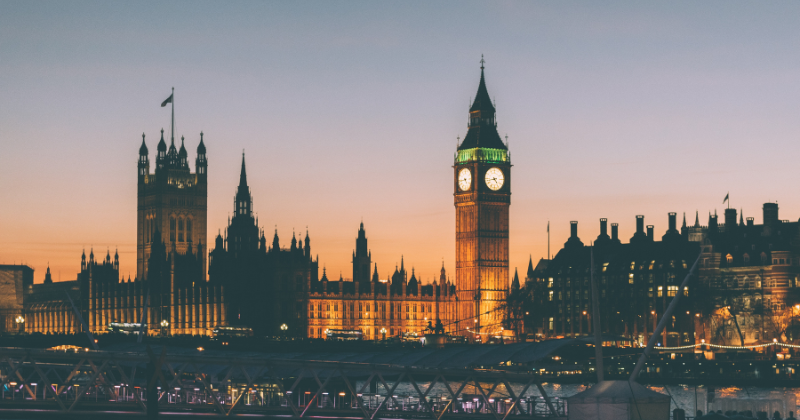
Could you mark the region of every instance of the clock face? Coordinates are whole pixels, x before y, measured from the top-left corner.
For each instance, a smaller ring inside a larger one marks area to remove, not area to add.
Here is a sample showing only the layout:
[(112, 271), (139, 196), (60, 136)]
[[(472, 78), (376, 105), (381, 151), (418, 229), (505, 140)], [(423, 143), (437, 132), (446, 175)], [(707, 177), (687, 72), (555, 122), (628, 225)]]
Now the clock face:
[(488, 170), (485, 176), (485, 181), (487, 185), (491, 190), (496, 191), (502, 187), (504, 183), (504, 177), (503, 173), (500, 169), (495, 167)]
[(466, 191), (470, 189), (471, 183), (472, 181), (470, 169), (464, 168), (459, 172), (458, 179), (458, 183), (459, 187), (462, 191)]

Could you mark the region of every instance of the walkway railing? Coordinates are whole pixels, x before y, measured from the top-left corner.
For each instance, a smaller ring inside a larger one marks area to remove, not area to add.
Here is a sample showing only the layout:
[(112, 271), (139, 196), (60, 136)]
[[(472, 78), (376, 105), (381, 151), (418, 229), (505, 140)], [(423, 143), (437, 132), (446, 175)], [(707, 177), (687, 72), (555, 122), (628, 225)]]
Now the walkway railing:
[(497, 420), (504, 420), (510, 416), (539, 417), (566, 416), (565, 401), (548, 398), (537, 376), (510, 371), (473, 369), (443, 369), (393, 365), (331, 361), (308, 361), (269, 358), (256, 354), (225, 356), (207, 356), (201, 351), (169, 354), (164, 346), (157, 353), (148, 347), (145, 353), (102, 351), (57, 351), (15, 348), (0, 348), (0, 380), (3, 384), (0, 407), (50, 409), (64, 412), (79, 411), (144, 411), (152, 413), (158, 410), (212, 412), (225, 416), (235, 413), (289, 414), (294, 417), (307, 417), (310, 413), (335, 417), (406, 418), (482, 417)]

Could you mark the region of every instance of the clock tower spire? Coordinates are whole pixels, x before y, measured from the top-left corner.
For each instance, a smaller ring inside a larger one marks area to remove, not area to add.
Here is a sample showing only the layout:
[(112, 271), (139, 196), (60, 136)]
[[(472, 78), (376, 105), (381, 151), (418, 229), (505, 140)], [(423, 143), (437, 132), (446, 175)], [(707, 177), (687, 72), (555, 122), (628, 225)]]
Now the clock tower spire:
[(454, 165), (454, 201), (456, 213), (456, 287), (458, 299), (457, 316), (460, 324), (457, 329), (469, 337), (485, 341), (488, 335), (500, 329), (504, 317), (503, 306), (508, 292), (509, 270), (509, 219), (511, 167), (507, 147), (497, 132), (495, 115), (496, 111), (487, 90), (484, 74), (484, 62), (482, 58), (480, 81), (475, 99), (469, 110), (468, 132), (457, 148)]

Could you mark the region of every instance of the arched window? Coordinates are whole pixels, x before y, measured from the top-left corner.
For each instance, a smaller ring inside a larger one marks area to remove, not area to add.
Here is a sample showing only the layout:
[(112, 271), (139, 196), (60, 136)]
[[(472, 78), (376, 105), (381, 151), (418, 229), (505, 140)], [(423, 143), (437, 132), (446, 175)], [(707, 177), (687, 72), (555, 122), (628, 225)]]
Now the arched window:
[(731, 264), (733, 262), (733, 258), (731, 254), (727, 254), (726, 259), (728, 264)]
[(761, 262), (762, 264), (766, 264), (768, 263), (768, 259), (766, 253), (764, 252), (762, 252), (760, 258), (761, 256)]
[(186, 220), (186, 241), (189, 242), (193, 242), (193, 226), (192, 219), (190, 218)]
[(170, 240), (171, 242), (175, 242), (176, 238), (176, 221), (175, 217), (171, 217), (170, 220)]
[(743, 256), (743, 261), (745, 264), (749, 264), (750, 260), (750, 258), (749, 254), (745, 253)]
[(182, 218), (178, 220), (178, 229), (177, 227), (178, 235), (178, 242), (184, 242), (184, 218), (183, 220)]

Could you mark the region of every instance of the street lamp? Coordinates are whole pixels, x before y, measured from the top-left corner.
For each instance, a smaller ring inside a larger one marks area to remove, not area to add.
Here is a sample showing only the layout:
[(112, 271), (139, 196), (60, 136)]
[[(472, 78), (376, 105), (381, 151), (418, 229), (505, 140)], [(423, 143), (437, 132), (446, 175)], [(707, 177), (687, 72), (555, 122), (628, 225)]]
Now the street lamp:
[(161, 335), (164, 336), (166, 335), (167, 328), (169, 327), (169, 322), (165, 319), (166, 320), (162, 320), (160, 324), (161, 328)]
[(23, 316), (21, 315), (20, 315), (16, 317), (15, 321), (17, 325), (18, 331), (18, 333), (22, 333), (22, 332), (24, 325), (25, 320)]
[(382, 338), (385, 342), (386, 338), (386, 330), (385, 328), (381, 328), (380, 332), (382, 333)]
[(288, 327), (286, 323), (284, 323), (280, 325), (281, 335), (284, 336), (286, 335), (286, 331), (288, 330)]

